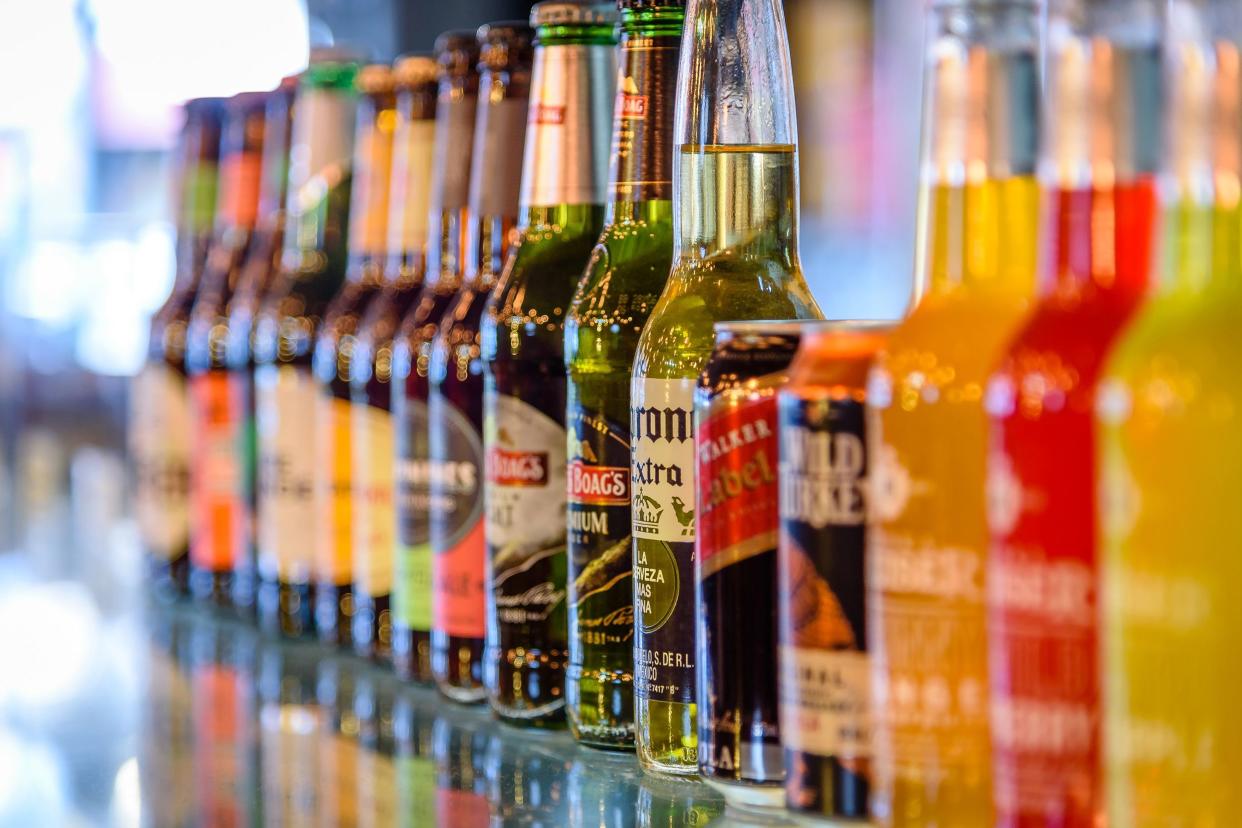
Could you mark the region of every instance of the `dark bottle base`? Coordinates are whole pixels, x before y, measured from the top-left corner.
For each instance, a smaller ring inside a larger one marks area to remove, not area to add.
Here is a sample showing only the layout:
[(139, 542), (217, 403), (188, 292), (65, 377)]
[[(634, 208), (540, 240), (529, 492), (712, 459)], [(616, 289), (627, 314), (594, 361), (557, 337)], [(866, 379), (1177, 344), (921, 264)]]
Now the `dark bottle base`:
[(254, 615), (255, 585), (253, 575), (244, 571), (214, 571), (204, 569), (191, 565), (188, 579), (190, 593), (195, 602), (233, 613), (245, 619), (251, 619)]
[(313, 586), (311, 602), (313, 606), (314, 628), (319, 641), (327, 645), (348, 648), (352, 646), (352, 624), (354, 613), (354, 600), (352, 586), (348, 584), (342, 585), (319, 583)]
[(814, 817), (824, 820), (868, 820), (870, 762), (866, 759), (849, 760), (847, 764), (834, 757), (825, 757), (786, 749), (785, 754), (786, 777), (785, 788), (787, 809), (796, 815)]
[(148, 557), (147, 576), (152, 592), (161, 599), (177, 600), (189, 597), (189, 560), (188, 553), (184, 552), (170, 559)]
[(443, 695), (454, 701), (470, 704), (482, 702), (486, 697), (486, 690), (483, 681), (483, 661), (484, 643), (483, 639), (452, 636), (433, 629), (431, 633), (431, 656), (432, 672), (436, 686)]
[(293, 638), (306, 636), (314, 632), (312, 592), (310, 585), (260, 579), (257, 589), (256, 607), (259, 626), (266, 632)]
[(574, 737), (579, 743), (610, 750), (633, 751), (635, 747), (632, 669), (627, 671), (600, 669), (586, 672), (580, 667), (571, 666), (566, 676), (566, 710), (569, 726)]
[(393, 624), (392, 630), (392, 662), (396, 673), (402, 679), (423, 684), (430, 684), (433, 680), (431, 665), (431, 653), (430, 632), (422, 630), (416, 630)]
[(355, 610), (352, 622), (353, 651), (360, 657), (367, 658), (383, 663), (392, 663), (392, 632), (390, 601), (390, 595), (366, 596), (355, 592), (354, 597)]
[(514, 648), (501, 653), (490, 653), (485, 659), (486, 670), (485, 677), (490, 705), (499, 719), (516, 726), (559, 728), (566, 724), (564, 691), (564, 666), (567, 653), (564, 649), (543, 651), (529, 647), (519, 652)]

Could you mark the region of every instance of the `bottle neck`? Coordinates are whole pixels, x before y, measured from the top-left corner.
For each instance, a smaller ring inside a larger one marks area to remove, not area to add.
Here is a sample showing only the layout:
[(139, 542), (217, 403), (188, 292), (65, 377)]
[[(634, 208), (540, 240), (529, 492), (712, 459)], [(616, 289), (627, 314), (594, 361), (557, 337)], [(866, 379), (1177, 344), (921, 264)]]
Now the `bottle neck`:
[(605, 199), (609, 152), (608, 140), (615, 73), (615, 50), (612, 45), (597, 43), (554, 43), (538, 45), (535, 52), (520, 200), (522, 228), (549, 214), (548, 210), (566, 205), (603, 205)]
[(292, 104), (292, 94), (281, 90), (273, 94), (268, 104), (265, 124), (258, 206), (259, 222), (265, 229), (274, 229), (282, 217), (287, 194)]
[(429, 285), (448, 285), (460, 283), (466, 258), (470, 174), (475, 122), (478, 105), (478, 77), (472, 75), (445, 79), (441, 84), (435, 123), (435, 155), (433, 163), (426, 280)]
[(350, 278), (354, 280), (364, 279), (378, 271), (386, 251), (394, 131), (396, 124), (395, 103), (391, 95), (364, 96), (359, 105), (355, 139), (348, 242), (351, 263)]
[(1048, 106), (1039, 172), (1048, 210), (1043, 222), (1042, 293), (1056, 293), (1070, 299), (1081, 295), (1083, 289), (1139, 295), (1149, 282), (1151, 239), (1155, 209), (1155, 179), (1160, 159), (1162, 79), (1160, 10), (1152, 0), (1109, 0), (1086, 3), (1081, 0), (1063, 0), (1050, 19), (1048, 29)]
[(631, 221), (641, 214), (648, 219), (672, 211), (646, 211), (634, 205), (644, 202), (672, 203), (673, 123), (676, 98), (677, 73), (684, 13), (681, 8), (657, 8), (638, 12), (625, 12), (620, 45), (620, 67), (614, 108), (610, 180), (611, 197), (606, 222)]
[(471, 163), (469, 203), (471, 216), (465, 274), (466, 281), (481, 290), (488, 290), (498, 276), (514, 236), (519, 209), (522, 155), (513, 148), (525, 146), (531, 79), (529, 67), (519, 67), (507, 72), (485, 70), (480, 79), (480, 91)]
[(391, 200), (388, 227), (388, 270), (396, 278), (423, 278), (428, 237), (430, 202), (435, 145), (435, 90), (433, 86), (406, 90), (398, 96), (397, 109), (398, 118), (394, 139)]
[(923, 160), (921, 176), (918, 254), (915, 287), (915, 300), (927, 289), (939, 292), (967, 289), (1027, 294), (1034, 289), (1039, 196), (1035, 178), (1039, 125), (1038, 13), (1034, 5), (1004, 4), (984, 7), (969, 5), (933, 9), (929, 20), (923, 111)]

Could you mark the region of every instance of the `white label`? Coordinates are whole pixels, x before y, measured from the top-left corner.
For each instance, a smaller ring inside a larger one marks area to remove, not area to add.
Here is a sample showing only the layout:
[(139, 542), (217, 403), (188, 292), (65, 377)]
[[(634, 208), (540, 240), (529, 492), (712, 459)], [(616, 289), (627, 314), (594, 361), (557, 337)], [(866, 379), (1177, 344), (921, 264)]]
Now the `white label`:
[(870, 756), (869, 659), (866, 653), (848, 650), (833, 651), (781, 646), (779, 650), (781, 687), (780, 732), (784, 746), (789, 749), (826, 757), (863, 757)]
[(538, 409), (516, 398), (496, 393), (489, 385), (485, 391), (484, 409), (486, 413), (484, 432), (487, 484), (485, 488), (486, 520), (485, 529), (488, 545), (494, 548), (538, 549), (563, 542), (566, 524), (566, 434), (564, 428)]
[(315, 457), (313, 447), (317, 392), (315, 384), (308, 371), (290, 366), (263, 365), (255, 370), (256, 402), (256, 424), (259, 462), (258, 529), (258, 563), (260, 574), (267, 579), (302, 584), (309, 582), (313, 561), (315, 515), (314, 486)]
[(183, 376), (162, 362), (147, 365), (135, 379), (132, 393), (129, 443), (136, 479), (134, 510), (143, 544), (153, 555), (168, 558), (187, 548), (189, 531), (190, 415), (187, 386)]
[(634, 536), (672, 542), (693, 542), (695, 538), (695, 456), (693, 402), (695, 381), (691, 379), (636, 379), (632, 380), (630, 414), (632, 461), (632, 524)]

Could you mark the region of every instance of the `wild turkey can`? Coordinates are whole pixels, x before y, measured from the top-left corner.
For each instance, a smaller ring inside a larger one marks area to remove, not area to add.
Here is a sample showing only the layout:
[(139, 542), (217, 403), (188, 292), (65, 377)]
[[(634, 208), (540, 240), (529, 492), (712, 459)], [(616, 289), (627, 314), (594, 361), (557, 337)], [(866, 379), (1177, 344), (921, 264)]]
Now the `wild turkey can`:
[(784, 383), (806, 322), (718, 322), (714, 349), (696, 389), (695, 406), (697, 473), (697, 507), (695, 551), (697, 614), (699, 765), (701, 774), (729, 796), (758, 804), (780, 805), (783, 761), (778, 718), (776, 644), (778, 487), (777, 391)]
[(865, 391), (868, 369), (890, 326), (883, 323), (819, 323), (805, 328), (800, 349), (789, 370), (790, 380), (778, 395), (780, 456), (779, 471), (779, 542), (776, 556), (779, 642), (780, 724), (784, 748), (786, 806), (794, 814), (828, 820), (867, 819), (871, 756), (869, 744), (871, 693), (865, 610), (867, 481), (868, 465), (865, 429)]

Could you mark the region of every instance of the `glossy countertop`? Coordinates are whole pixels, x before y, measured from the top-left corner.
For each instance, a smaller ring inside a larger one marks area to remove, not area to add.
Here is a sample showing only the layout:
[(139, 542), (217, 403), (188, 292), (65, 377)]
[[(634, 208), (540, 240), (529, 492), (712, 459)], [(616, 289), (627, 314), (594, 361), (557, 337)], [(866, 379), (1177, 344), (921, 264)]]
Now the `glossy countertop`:
[(155, 601), (142, 586), (137, 552), (113, 536), (98, 545), (49, 558), (12, 552), (0, 556), (0, 826), (462, 826), (679, 826), (788, 824), (781, 817), (727, 812), (720, 796), (703, 783), (644, 777), (632, 755), (578, 747), (565, 731), (526, 731), (497, 723), (483, 707), (463, 707), (442, 699), (432, 690), (403, 683), (385, 668), (307, 641), (289, 641), (267, 636), (245, 622), (188, 605)]

